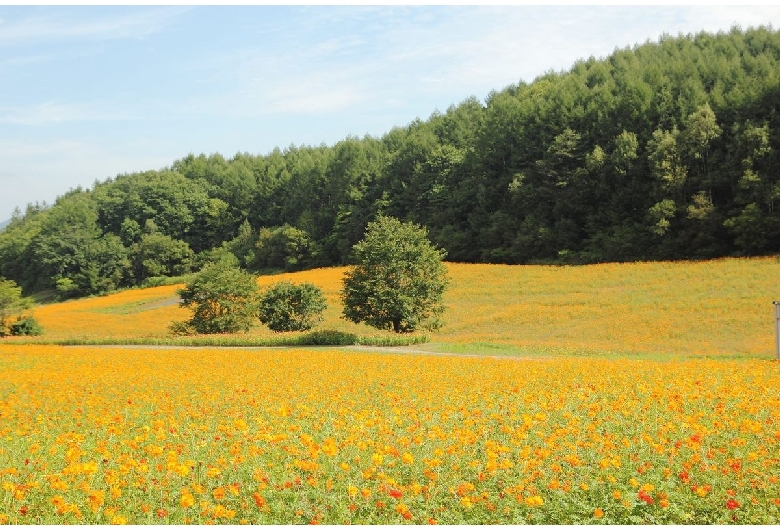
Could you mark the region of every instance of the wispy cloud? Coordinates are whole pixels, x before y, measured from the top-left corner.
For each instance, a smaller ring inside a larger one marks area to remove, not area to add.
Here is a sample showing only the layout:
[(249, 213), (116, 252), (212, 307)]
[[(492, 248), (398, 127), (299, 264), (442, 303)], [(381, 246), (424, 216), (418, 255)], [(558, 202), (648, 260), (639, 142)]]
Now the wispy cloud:
[(28, 142), (7, 140), (0, 143), (0, 157), (7, 159), (14, 158), (21, 159), (25, 157), (33, 157), (37, 158), (76, 153), (85, 154), (86, 145), (84, 143), (70, 140), (57, 140), (45, 142)]
[(67, 10), (58, 10), (51, 14), (31, 16), (19, 19), (4, 17), (0, 20), (0, 44), (20, 44), (38, 41), (69, 39), (95, 40), (138, 39), (161, 31), (183, 12), (183, 8), (160, 8), (117, 12), (116, 8), (104, 8), (98, 11), (99, 16), (94, 16), (94, 10), (90, 10), (90, 17), (80, 17), (85, 8), (75, 8)]
[(8, 107), (0, 107), (0, 124), (5, 124), (29, 126), (40, 126), (60, 124), (68, 122), (101, 121), (112, 121), (133, 119), (129, 113), (105, 107), (101, 108), (96, 104), (89, 105), (83, 104), (62, 104), (51, 100), (43, 103), (24, 106)]

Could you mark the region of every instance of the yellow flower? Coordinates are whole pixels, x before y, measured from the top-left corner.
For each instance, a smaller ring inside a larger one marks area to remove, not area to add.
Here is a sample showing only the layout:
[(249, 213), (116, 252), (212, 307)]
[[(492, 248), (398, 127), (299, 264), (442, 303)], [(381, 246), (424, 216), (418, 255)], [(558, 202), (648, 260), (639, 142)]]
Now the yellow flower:
[(192, 508), (195, 504), (195, 499), (189, 491), (181, 493), (180, 500), (180, 505), (184, 508)]
[(532, 496), (525, 499), (525, 501), (528, 506), (535, 507), (541, 506), (544, 504), (544, 500), (541, 496), (535, 495), (537, 496)]

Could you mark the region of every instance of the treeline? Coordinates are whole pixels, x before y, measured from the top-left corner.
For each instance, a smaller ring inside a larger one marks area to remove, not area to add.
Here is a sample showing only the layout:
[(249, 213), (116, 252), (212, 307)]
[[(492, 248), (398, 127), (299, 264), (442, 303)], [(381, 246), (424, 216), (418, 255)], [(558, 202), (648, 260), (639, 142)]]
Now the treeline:
[(663, 36), (658, 42), (615, 51), (609, 58), (578, 61), (568, 72), (553, 72), (489, 95), (483, 103), (474, 98), (378, 137), (348, 138), (332, 146), (294, 146), (262, 156), (189, 155), (163, 170), (124, 175), (61, 196), (52, 207), (27, 206), (0, 235), (0, 275), (15, 280), (28, 291), (57, 288), (64, 296), (97, 293), (195, 269), (210, 261), (232, 256), (248, 270), (282, 269), (289, 270), (348, 263), (352, 246), (362, 238), (366, 225), (380, 213), (427, 226), (432, 242), (447, 250), (449, 261), (509, 263), (569, 263), (696, 258), (777, 253), (780, 246), (780, 32), (762, 28), (682, 37)]

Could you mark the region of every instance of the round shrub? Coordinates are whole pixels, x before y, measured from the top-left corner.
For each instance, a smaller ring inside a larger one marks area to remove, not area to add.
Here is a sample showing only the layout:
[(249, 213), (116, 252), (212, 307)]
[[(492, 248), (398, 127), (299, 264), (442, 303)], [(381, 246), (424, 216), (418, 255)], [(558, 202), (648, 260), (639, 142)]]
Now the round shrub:
[(43, 329), (37, 320), (31, 316), (26, 316), (22, 317), (19, 317), (16, 322), (12, 323), (9, 327), (10, 334), (14, 336), (38, 336), (43, 333)]
[(327, 306), (322, 292), (317, 286), (307, 283), (296, 285), (289, 282), (280, 282), (273, 285), (262, 295), (260, 303), (259, 316), (260, 321), (273, 331), (277, 332), (309, 330), (316, 324), (322, 320), (322, 313)]

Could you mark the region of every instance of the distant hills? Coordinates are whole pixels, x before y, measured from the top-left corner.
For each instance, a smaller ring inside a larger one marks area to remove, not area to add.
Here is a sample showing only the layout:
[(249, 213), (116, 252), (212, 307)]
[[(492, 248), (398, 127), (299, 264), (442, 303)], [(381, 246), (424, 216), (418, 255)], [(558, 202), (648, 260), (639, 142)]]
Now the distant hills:
[(348, 137), (332, 146), (292, 146), (263, 155), (188, 155), (162, 170), (126, 174), (64, 195), (51, 207), (29, 208), (21, 220), (0, 234), (0, 276), (14, 279), (28, 291), (57, 289), (64, 297), (98, 293), (196, 269), (209, 261), (231, 256), (247, 270), (293, 270), (349, 263), (351, 247), (362, 238), (367, 223), (381, 213), (426, 226), (432, 241), (446, 250), (452, 262), (523, 263), (580, 263), (688, 259), (780, 253), (780, 113), (780, 32), (766, 27), (728, 32), (662, 37), (657, 41), (618, 50), (606, 58), (578, 60), (569, 71), (554, 72), (491, 93), (484, 102), (472, 97), (431, 116), (391, 130), (381, 137)]
[(11, 219), (1, 222), (0, 223), (0, 231), (2, 231), (7, 226), (11, 223)]

